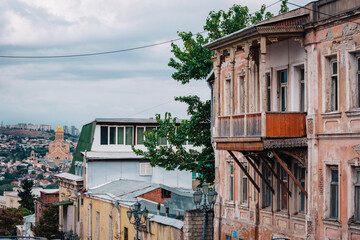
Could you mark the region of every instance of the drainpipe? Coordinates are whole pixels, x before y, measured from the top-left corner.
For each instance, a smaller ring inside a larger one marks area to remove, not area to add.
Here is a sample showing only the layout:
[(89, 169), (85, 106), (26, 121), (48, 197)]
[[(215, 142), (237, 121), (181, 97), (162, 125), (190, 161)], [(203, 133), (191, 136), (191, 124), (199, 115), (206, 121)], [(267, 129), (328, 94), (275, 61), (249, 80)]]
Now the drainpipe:
[(121, 223), (120, 225), (121, 217), (121, 211), (120, 207), (119, 202), (117, 199), (114, 203), (115, 206), (118, 211), (118, 228), (119, 240), (121, 240)]
[(169, 207), (166, 207), (166, 217), (169, 217)]

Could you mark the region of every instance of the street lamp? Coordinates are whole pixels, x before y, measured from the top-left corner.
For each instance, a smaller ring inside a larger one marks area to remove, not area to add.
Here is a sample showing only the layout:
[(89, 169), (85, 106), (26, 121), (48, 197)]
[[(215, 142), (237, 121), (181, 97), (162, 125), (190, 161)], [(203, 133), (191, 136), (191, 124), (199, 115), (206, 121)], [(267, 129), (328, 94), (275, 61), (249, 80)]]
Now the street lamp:
[(136, 240), (140, 239), (138, 237), (138, 235), (139, 227), (145, 224), (148, 215), (148, 211), (146, 208), (146, 206), (142, 211), (141, 206), (141, 204), (137, 201), (132, 209), (130, 209), (127, 211), (127, 215), (131, 224), (133, 224), (136, 229)]
[(212, 190), (209, 191), (209, 186), (207, 182), (202, 183), (202, 190), (198, 188), (193, 194), (194, 202), (196, 206), (196, 208), (203, 211), (203, 235), (202, 239), (205, 240), (206, 224), (206, 216), (207, 211), (213, 209), (216, 199), (217, 195), (216, 191)]

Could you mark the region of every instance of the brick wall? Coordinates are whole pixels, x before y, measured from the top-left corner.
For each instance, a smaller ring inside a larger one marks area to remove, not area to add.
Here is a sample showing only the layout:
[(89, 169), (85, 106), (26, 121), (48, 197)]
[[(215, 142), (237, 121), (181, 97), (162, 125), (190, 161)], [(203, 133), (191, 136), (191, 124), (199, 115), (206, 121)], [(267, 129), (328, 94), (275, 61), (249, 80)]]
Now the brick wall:
[(162, 198), (162, 189), (160, 188), (158, 188), (154, 190), (146, 193), (139, 196), (137, 196), (151, 201), (153, 201), (159, 203), (164, 204), (165, 200), (171, 200), (171, 198)]
[[(184, 216), (184, 221), (183, 232), (184, 240), (202, 240), (203, 226), (203, 212), (199, 210), (188, 210), (190, 211), (185, 211)], [(208, 211), (207, 214), (207, 219), (206, 230), (205, 239), (208, 240), (213, 240), (213, 234), (214, 230), (213, 225), (213, 218), (214, 216), (213, 211)]]

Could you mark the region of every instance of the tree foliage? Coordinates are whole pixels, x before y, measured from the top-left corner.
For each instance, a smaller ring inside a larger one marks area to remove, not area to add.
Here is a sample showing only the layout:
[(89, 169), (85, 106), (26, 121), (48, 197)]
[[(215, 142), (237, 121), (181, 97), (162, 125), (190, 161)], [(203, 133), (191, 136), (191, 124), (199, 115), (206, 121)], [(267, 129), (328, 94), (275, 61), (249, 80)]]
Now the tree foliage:
[[(150, 160), (152, 165), (157, 165), (165, 168), (169, 170), (177, 169), (191, 171), (199, 173), (201, 182), (205, 180), (210, 183), (213, 183), (215, 177), (214, 168), (214, 152), (212, 147), (210, 130), (211, 124), (210, 118), (211, 116), (210, 101), (201, 101), (199, 97), (195, 96), (189, 96), (185, 97), (175, 97), (175, 101), (185, 102), (188, 106), (187, 112), (190, 117), (190, 120), (183, 120), (179, 125), (176, 118), (172, 118), (170, 113), (166, 113), (163, 120), (157, 113), (156, 118), (159, 124), (159, 128), (145, 134), (145, 140), (144, 144), (148, 151), (132, 148), (137, 155), (141, 155)], [(177, 32), (182, 40), (182, 46), (172, 43), (171, 45), (174, 58), (170, 58), (169, 64), (175, 71), (172, 75), (173, 79), (184, 84), (188, 83), (192, 80), (204, 80), (212, 70), (213, 64), (211, 57), (214, 53), (203, 45), (244, 28), (251, 24), (256, 23), (273, 16), (270, 12), (266, 12), (266, 6), (262, 5), (261, 9), (254, 14), (250, 14), (248, 7), (235, 4), (227, 11), (213, 11), (209, 13), (204, 26), (207, 36), (190, 32)], [(168, 139), (168, 145), (160, 145), (161, 139), (165, 137)], [(196, 149), (186, 148), (187, 141), (191, 142)], [(282, 5), (286, 6), (287, 0), (283, 0)], [(285, 7), (280, 11), (287, 11)]]
[(40, 218), (39, 223), (34, 229), (35, 236), (40, 237), (45, 237), (49, 239), (53, 239), (59, 237), (59, 230), (58, 232), (59, 224), (59, 207), (54, 205), (50, 205), (43, 213), (42, 217)]
[(20, 201), (19, 202), (21, 207), (25, 208), (31, 211), (32, 212), (34, 212), (34, 196), (31, 191), (33, 186), (33, 182), (32, 181), (28, 179), (24, 179), (21, 183), (21, 190), (18, 190), (18, 196), (20, 197)]
[[(155, 118), (159, 124), (159, 128), (145, 133), (146, 140), (144, 144), (147, 150), (133, 149), (137, 155), (141, 155), (148, 159), (151, 159), (151, 164), (163, 167), (169, 170), (179, 169), (197, 172), (201, 174), (202, 178), (211, 183), (214, 181), (214, 153), (211, 145), (210, 132), (210, 101), (201, 102), (198, 96), (188, 96), (186, 97), (178, 97), (177, 100), (188, 104), (188, 108), (187, 112), (191, 116), (190, 120), (182, 120), (180, 125), (177, 118), (172, 118), (170, 113), (166, 113), (163, 120), (158, 113)], [(160, 145), (163, 138), (167, 138), (169, 144), (165, 145)], [(189, 148), (190, 143), (199, 150)]]
[(23, 212), (15, 208), (8, 208), (6, 209), (0, 209), (0, 236), (16, 236), (16, 225), (21, 225), (23, 220)]

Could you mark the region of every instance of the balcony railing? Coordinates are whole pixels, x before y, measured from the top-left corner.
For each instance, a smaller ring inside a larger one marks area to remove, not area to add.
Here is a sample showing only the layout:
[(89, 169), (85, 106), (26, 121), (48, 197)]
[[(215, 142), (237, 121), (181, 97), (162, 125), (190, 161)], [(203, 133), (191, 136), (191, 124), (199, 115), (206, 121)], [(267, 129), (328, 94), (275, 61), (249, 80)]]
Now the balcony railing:
[(261, 118), (261, 113), (249, 113), (237, 115), (227, 116), (222, 116), (218, 117), (219, 123), (218, 137), (246, 138), (257, 137), (279, 137), (302, 137), (306, 136), (306, 113), (300, 112), (268, 112), (265, 114), (266, 120), (266, 132), (262, 135)]

